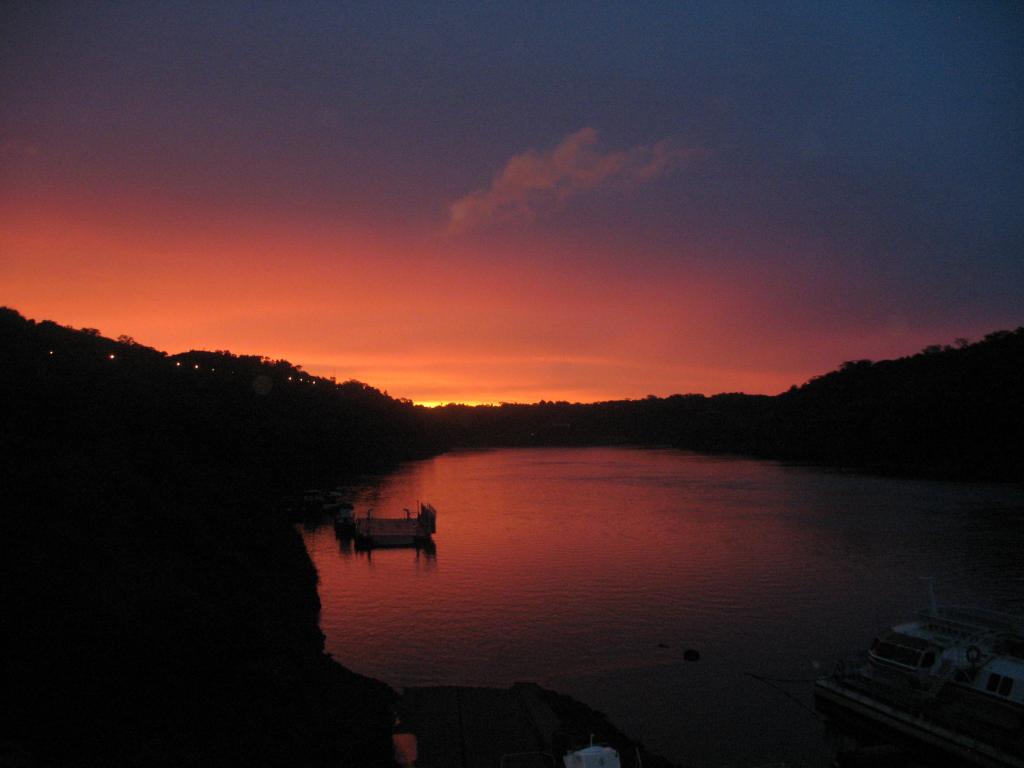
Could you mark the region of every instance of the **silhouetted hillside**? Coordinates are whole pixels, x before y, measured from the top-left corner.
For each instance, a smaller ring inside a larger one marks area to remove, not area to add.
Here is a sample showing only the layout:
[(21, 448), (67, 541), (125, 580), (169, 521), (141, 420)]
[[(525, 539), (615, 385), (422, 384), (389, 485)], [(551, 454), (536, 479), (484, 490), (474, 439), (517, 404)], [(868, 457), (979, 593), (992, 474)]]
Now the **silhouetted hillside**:
[(115, 341), (1, 310), (0, 315), (0, 402), (4, 505), (0, 520), (3, 660), (0, 664), (0, 764), (40, 766), (391, 765), (392, 691), (381, 683), (351, 673), (324, 656), (315, 572), (299, 536), (273, 501), (282, 491), (313, 478), (380, 469), (431, 450), (414, 407), (354, 381), (335, 386), (284, 362), (201, 351), (172, 357), (124, 339)]
[(545, 402), (533, 405), (468, 406), (450, 405), (433, 410), (429, 417), (443, 444), (455, 447), (612, 444), (661, 444), (696, 450), (737, 453), (918, 476), (970, 479), (1024, 480), (1024, 330), (993, 332), (980, 342), (952, 347), (931, 347), (914, 356), (888, 361), (855, 361), (776, 397), (725, 394), (712, 396), (688, 395), (588, 404)]
[(45, 476), (55, 462), (87, 479), (89, 472), (138, 474), (152, 478), (202, 475), (220, 482), (240, 476), (247, 482), (307, 481), (342, 471), (365, 471), (389, 467), (401, 460), (427, 455), (437, 450), (423, 430), (418, 411), (410, 402), (397, 400), (355, 380), (339, 384), (306, 373), (287, 362), (220, 352), (192, 352), (170, 356), (122, 337), (118, 342), (101, 337), (96, 332), (71, 330), (49, 322), (32, 323), (11, 310), (0, 310), (0, 347), (4, 352), (0, 392), (9, 405), (4, 439), (20, 455), (40, 455)]
[(1024, 470), (1024, 330), (994, 332), (978, 343), (928, 348), (914, 356), (889, 361), (854, 361), (776, 397), (739, 394), (687, 395), (585, 404), (545, 401), (530, 405), (416, 407), (356, 381), (338, 383), (311, 375), (287, 362), (220, 352), (191, 352), (171, 357), (123, 338), (114, 342), (88, 330), (76, 331), (48, 322), (32, 323), (11, 310), (0, 311), (0, 340), (10, 360), (0, 380), (9, 402), (17, 403), (8, 437), (20, 435), (19, 453), (42, 451), (47, 463), (69, 462), (68, 470), (137, 473), (150, 477), (202, 474), (223, 481), (296, 484), (344, 472), (371, 471), (452, 448), (538, 445), (655, 444), (866, 468), (875, 471), (957, 478), (1022, 479)]
[(432, 410), (430, 420), (442, 443), (456, 447), (581, 445), (606, 444), (678, 444), (684, 433), (687, 446), (709, 450), (753, 451), (751, 425), (768, 413), (772, 397), (725, 394), (711, 397), (700, 395), (675, 395), (668, 397), (581, 404), (562, 402), (543, 402), (534, 405), (504, 404), (497, 406), (446, 405)]
[(877, 471), (937, 477), (1024, 480), (1024, 328), (989, 334), (979, 343), (927, 348), (917, 355), (888, 361), (854, 361), (775, 398), (769, 415), (760, 425), (754, 451), (762, 455), (860, 467)]

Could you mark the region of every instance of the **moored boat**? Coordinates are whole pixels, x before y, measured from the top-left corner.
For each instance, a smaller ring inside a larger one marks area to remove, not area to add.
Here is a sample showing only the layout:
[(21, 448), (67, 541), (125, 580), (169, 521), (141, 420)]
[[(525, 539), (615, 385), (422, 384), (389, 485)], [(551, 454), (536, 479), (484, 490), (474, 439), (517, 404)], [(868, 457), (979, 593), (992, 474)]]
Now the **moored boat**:
[(996, 767), (1024, 768), (1024, 618), (973, 608), (938, 606), (933, 599), (931, 607), (920, 613), (917, 620), (896, 626), (875, 639), (865, 659), (839, 665), (832, 675), (819, 679), (814, 686), (817, 707), (827, 715), (912, 748), (950, 757), (966, 764)]

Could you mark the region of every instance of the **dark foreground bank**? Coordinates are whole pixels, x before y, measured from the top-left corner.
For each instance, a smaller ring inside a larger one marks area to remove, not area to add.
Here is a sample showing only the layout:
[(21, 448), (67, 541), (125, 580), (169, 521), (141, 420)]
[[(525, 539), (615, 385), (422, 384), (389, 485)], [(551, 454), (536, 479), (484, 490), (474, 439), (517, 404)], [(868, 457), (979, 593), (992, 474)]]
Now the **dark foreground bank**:
[(252, 505), (211, 493), (201, 500), (191, 492), (173, 499), (162, 498), (165, 490), (139, 487), (49, 488), (23, 496), (3, 525), (5, 548), (2, 569), (5, 654), (1, 671), (0, 764), (39, 766), (328, 765), (391, 765), (390, 726), (394, 692), (382, 683), (354, 674), (325, 656), (319, 627), (316, 576), (298, 535), (287, 521)]

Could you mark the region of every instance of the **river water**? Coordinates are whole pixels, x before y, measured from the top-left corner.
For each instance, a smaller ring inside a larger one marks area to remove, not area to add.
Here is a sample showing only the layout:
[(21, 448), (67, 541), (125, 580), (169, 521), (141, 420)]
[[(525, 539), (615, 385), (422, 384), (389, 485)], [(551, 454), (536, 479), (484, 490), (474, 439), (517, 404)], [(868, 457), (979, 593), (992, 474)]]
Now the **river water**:
[[(925, 577), (932, 577), (939, 599), (1024, 613), (1024, 488), (1007, 485), (959, 484), (874, 477), (657, 448), (502, 449), (454, 453), (415, 463), (353, 488), (357, 511), (397, 517), (421, 499), (438, 508), (435, 554), (398, 549), (356, 553), (335, 538), (332, 526), (304, 530), (305, 541), (320, 575), (321, 623), (328, 651), (348, 667), (399, 687), (434, 684), (502, 686), (530, 680), (578, 698), (605, 713), (622, 729), (671, 759), (701, 768), (762, 765), (825, 766), (830, 752), (823, 726), (812, 710), (811, 680), (843, 657), (867, 647), (877, 630), (908, 619), (928, 601)], [(687, 648), (700, 651), (700, 661), (684, 661)]]

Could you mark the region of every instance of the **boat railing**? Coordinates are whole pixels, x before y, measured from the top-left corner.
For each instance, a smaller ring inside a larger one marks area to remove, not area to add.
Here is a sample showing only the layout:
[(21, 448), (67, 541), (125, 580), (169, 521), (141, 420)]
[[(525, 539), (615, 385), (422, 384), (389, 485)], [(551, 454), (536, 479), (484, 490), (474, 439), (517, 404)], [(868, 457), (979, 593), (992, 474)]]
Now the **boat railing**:
[(935, 610), (924, 610), (919, 613), (919, 619), (932, 630), (954, 637), (966, 639), (993, 632), (1009, 633), (1024, 637), (1024, 618), (991, 610), (960, 606), (943, 606)]

